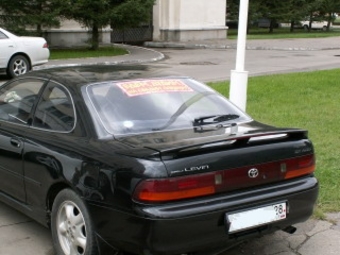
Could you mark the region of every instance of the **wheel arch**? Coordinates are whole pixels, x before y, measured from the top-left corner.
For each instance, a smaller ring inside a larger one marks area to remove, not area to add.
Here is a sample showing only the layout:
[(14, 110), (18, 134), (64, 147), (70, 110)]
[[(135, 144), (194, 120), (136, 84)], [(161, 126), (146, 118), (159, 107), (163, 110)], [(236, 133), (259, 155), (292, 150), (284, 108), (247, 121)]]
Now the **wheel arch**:
[(46, 200), (47, 216), (47, 223), (48, 227), (50, 227), (51, 221), (51, 217), (52, 207), (56, 197), (60, 191), (64, 190), (65, 189), (72, 189), (70, 186), (65, 183), (54, 183), (49, 189), (47, 193)]
[(5, 69), (8, 69), (9, 65), (9, 64), (14, 57), (17, 56), (24, 56), (29, 62), (29, 70), (33, 69), (32, 68), (32, 63), (31, 59), (29, 55), (23, 52), (17, 52), (13, 54), (9, 59), (7, 64), (7, 68)]
[[(83, 252), (80, 252), (76, 254), (99, 255), (101, 250), (100, 245), (98, 245), (98, 238), (92, 223), (91, 218), (85, 203), (79, 194), (72, 186), (65, 183), (56, 183), (49, 189), (47, 200), (47, 205), (49, 208), (48, 227), (51, 229), (53, 246), (57, 254), (64, 254), (66, 248), (68, 251), (70, 244), (78, 249), (81, 248)], [(61, 233), (58, 222), (58, 217), (60, 220), (61, 208), (65, 208), (65, 202), (73, 207), (73, 215), (69, 217), (74, 219), (75, 215), (81, 215), (81, 228), (77, 228), (75, 223), (69, 220), (68, 221), (69, 230), (71, 234), (68, 237), (62, 233)], [(85, 240), (85, 245), (80, 245), (84, 242), (78, 243), (73, 236), (74, 235), (80, 237)], [(61, 239), (60, 235), (64, 236)]]

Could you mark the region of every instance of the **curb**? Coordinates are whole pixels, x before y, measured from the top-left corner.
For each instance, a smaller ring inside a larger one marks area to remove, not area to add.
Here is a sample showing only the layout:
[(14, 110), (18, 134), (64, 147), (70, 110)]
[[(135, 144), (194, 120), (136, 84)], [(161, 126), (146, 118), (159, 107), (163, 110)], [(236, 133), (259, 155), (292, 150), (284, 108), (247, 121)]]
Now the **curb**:
[(156, 62), (161, 60), (165, 58), (165, 56), (164, 54), (152, 49), (137, 46), (133, 46), (125, 44), (112, 44), (118, 47), (125, 48), (131, 55), (131, 49), (134, 49), (142, 51), (148, 51), (158, 56), (148, 59), (138, 59), (130, 61), (122, 61), (125, 63), (139, 63), (152, 62)]
[[(119, 56), (107, 57), (101, 57), (79, 58), (71, 59), (51, 60), (46, 64), (39, 66), (34, 67), (33, 70), (39, 70), (57, 67), (72, 67), (76, 66), (97, 65), (106, 65), (129, 64), (135, 64), (150, 63), (159, 61), (165, 58), (165, 55), (155, 50), (141, 47), (128, 45), (124, 44), (111, 44), (117, 47), (123, 48), (128, 51), (128, 54), (123, 55)], [(53, 64), (54, 60), (56, 62), (70, 62), (68, 63)], [(135, 53), (139, 53), (135, 55), (143, 55), (139, 58), (134, 58)], [(120, 57), (121, 59), (116, 60)]]
[[(149, 41), (151, 42), (145, 42), (144, 45), (145, 47), (156, 48), (164, 48), (187, 49), (237, 49), (237, 45), (235, 44), (229, 44), (231, 45), (226, 44), (204, 43), (194, 43), (186, 42), (188, 43), (174, 42), (155, 42)], [(278, 50), (285, 51), (307, 51), (330, 50), (336, 50), (340, 49), (340, 45), (339, 47), (329, 47), (319, 48), (297, 47), (280, 47), (272, 46), (274, 47), (254, 46), (246, 46), (247, 51), (248, 50), (273, 50), (280, 51)]]

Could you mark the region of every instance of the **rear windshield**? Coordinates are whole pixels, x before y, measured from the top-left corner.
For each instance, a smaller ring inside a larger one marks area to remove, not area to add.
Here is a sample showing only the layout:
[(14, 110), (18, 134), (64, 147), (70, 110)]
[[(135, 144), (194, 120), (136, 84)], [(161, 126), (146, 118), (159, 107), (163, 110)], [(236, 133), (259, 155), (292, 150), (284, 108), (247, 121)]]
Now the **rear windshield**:
[(102, 124), (107, 131), (114, 135), (122, 135), (174, 130), (183, 129), (192, 129), (198, 119), (204, 119), (210, 116), (235, 116), (229, 121), (236, 122), (250, 121), (250, 118), (221, 95), (210, 88), (192, 79), (172, 78), (164, 79), (159, 79), (124, 81), (109, 82), (98, 84), (94, 84), (90, 85), (86, 88), (86, 92), (96, 111)]

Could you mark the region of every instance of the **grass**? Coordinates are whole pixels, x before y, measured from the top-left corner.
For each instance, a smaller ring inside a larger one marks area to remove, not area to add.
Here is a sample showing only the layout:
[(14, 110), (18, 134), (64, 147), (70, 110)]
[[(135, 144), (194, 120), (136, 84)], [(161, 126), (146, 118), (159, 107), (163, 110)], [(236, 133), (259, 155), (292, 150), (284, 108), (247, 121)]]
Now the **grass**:
[(96, 51), (86, 48), (81, 48), (59, 49), (50, 49), (50, 58), (51, 60), (60, 59), (81, 58), (96, 57), (102, 57), (115, 56), (127, 54), (128, 52), (124, 49), (116, 47), (101, 47), (97, 50)]
[[(310, 139), (312, 140), (315, 148), (317, 163), (316, 175), (320, 183), (320, 190), (317, 207), (319, 211), (323, 212), (340, 211), (340, 116), (339, 112), (340, 90), (340, 82), (339, 75), (340, 69), (334, 70), (301, 73), (285, 74), (249, 78), (248, 87), (247, 112), (256, 120), (277, 126), (284, 127), (297, 127), (308, 130)], [(229, 82), (211, 84), (212, 87), (228, 97)]]
[[(274, 29), (274, 33), (268, 33), (269, 29), (267, 28), (251, 28), (247, 36), (247, 39), (274, 39), (297, 38), (316, 38), (335, 37), (340, 36), (340, 30), (335, 29), (331, 29), (331, 31), (311, 30), (313, 31), (308, 32), (303, 30), (304, 29), (297, 29), (293, 32), (289, 32), (289, 28), (282, 28)], [(228, 39), (237, 39), (237, 29), (231, 29), (229, 30), (228, 31)]]

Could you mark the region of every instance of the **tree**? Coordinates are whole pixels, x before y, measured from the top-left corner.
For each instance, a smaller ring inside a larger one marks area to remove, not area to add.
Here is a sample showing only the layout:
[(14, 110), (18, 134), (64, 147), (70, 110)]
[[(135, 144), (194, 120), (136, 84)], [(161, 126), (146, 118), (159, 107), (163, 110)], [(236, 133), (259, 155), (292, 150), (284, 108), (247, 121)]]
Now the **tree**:
[[(155, 0), (127, 0), (118, 5), (110, 4), (115, 6), (111, 14), (111, 27), (118, 29), (123, 29), (127, 27), (133, 27), (137, 26), (142, 22), (146, 22), (150, 20), (152, 12), (152, 7), (154, 4)], [(118, 2), (113, 0), (112, 2)]]
[(90, 29), (92, 35), (90, 43), (91, 45), (91, 49), (96, 50), (99, 46), (99, 31), (103, 28), (109, 25), (114, 26), (118, 28), (122, 28), (135, 25), (147, 20), (150, 15), (154, 0), (88, 0), (69, 0), (66, 5), (66, 8), (63, 14), (66, 18), (73, 19), (79, 22), (86, 27)]
[(290, 3), (286, 2), (290, 6), (292, 11), (290, 12), (291, 16), (290, 18), (291, 22), (291, 31), (293, 31), (295, 21), (304, 20), (309, 20), (308, 31), (312, 29), (314, 21), (320, 21), (327, 20), (328, 22), (327, 26), (327, 30), (329, 30), (330, 24), (334, 19), (333, 13), (340, 12), (340, 2), (337, 0), (290, 0)]
[[(249, 30), (250, 25), (251, 27), (252, 22), (257, 20), (263, 17), (263, 16), (260, 12), (260, 4), (261, 4), (259, 0), (251, 0), (253, 1), (249, 1), (248, 16), (248, 32)], [(238, 20), (239, 16), (239, 8), (240, 0), (228, 0), (227, 3), (227, 19), (230, 20)]]
[(67, 3), (66, 8), (63, 13), (66, 18), (73, 19), (77, 21), (86, 27), (91, 29), (92, 35), (92, 39), (90, 43), (91, 45), (91, 49), (97, 49), (99, 45), (99, 30), (109, 24), (111, 8), (109, 0), (69, 0)]
[[(111, 28), (114, 30), (123, 30), (127, 28), (131, 28), (139, 26), (142, 23), (150, 22), (152, 13), (152, 7), (154, 3), (154, 0), (137, 0), (131, 1), (125, 1), (119, 5), (117, 5), (112, 14), (111, 19)], [(123, 31), (123, 41), (125, 34)]]
[(320, 3), (320, 13), (327, 22), (327, 31), (328, 29), (329, 31), (331, 22), (333, 22), (335, 17), (334, 18), (334, 13), (336, 13), (340, 12), (340, 4), (339, 0), (322, 0)]
[(55, 0), (51, 1), (47, 0), (0, 0), (0, 10), (2, 14), (0, 18), (1, 23), (12, 30), (17, 31), (24, 30), (28, 27), (31, 26), (35, 28), (38, 35), (41, 36), (43, 27), (56, 27), (60, 25), (60, 18), (59, 16), (61, 12), (63, 4), (63, 0)]
[(289, 19), (292, 15), (292, 13), (291, 0), (284, 1), (280, 0), (258, 0), (260, 4), (260, 12), (263, 16), (264, 17), (269, 19), (270, 23), (269, 32), (272, 33), (275, 26), (279, 21), (285, 20), (289, 20)]
[[(238, 19), (239, 9), (240, 0), (227, 0), (227, 20), (236, 20)], [(249, 6), (249, 12), (251, 8)]]
[[(290, 21), (294, 15), (295, 18), (298, 16), (297, 12), (302, 10), (299, 6), (298, 10), (294, 7), (298, 6), (297, 2), (304, 1), (306, 0), (288, 0), (284, 1), (278, 0), (253, 0), (249, 2), (249, 14), (248, 12), (249, 21), (257, 21), (262, 18), (269, 19), (270, 22), (269, 29), (270, 34), (280, 21)], [(238, 12), (239, 4), (240, 0), (227, 0), (228, 8), (228, 17), (236, 17)], [(247, 22), (250, 24), (252, 22)]]
[(305, 8), (308, 14), (305, 16), (308, 17), (309, 23), (308, 27), (308, 31), (311, 31), (312, 27), (312, 25), (313, 21), (317, 20), (319, 15), (320, 5), (322, 0), (304, 0), (306, 1), (306, 5)]
[(303, 20), (305, 20), (306, 16), (308, 16), (309, 13), (307, 9), (306, 8), (306, 0), (294, 0), (289, 2), (292, 10), (290, 13), (289, 22), (290, 20), (290, 31), (293, 32), (296, 24), (300, 21)]

